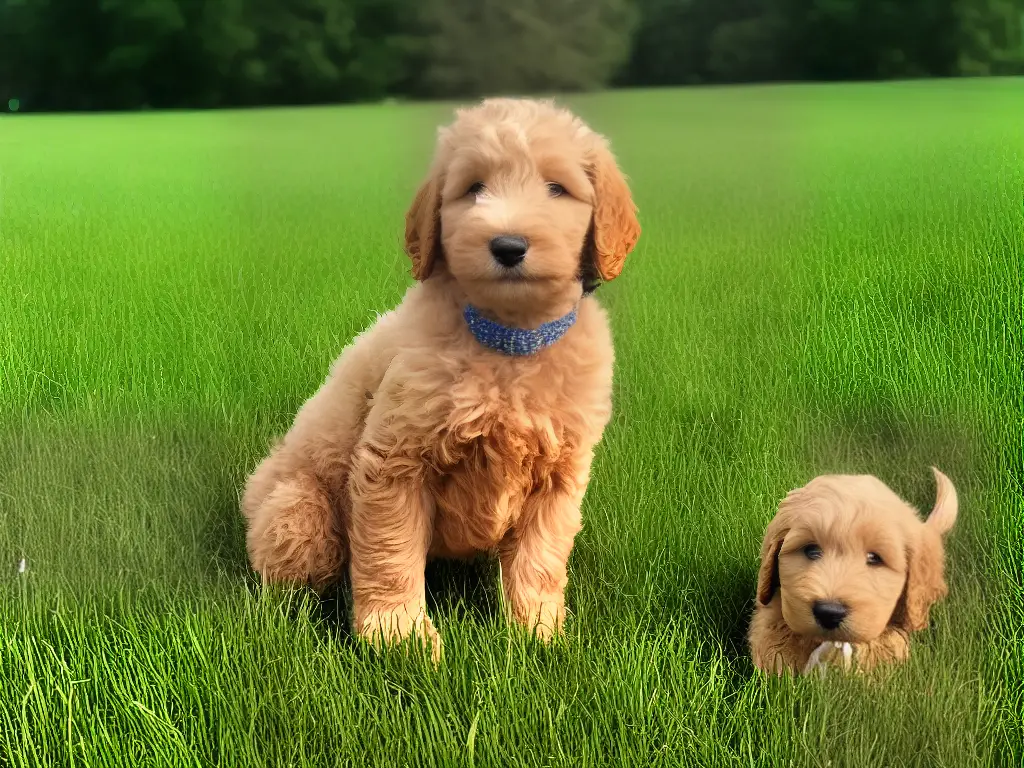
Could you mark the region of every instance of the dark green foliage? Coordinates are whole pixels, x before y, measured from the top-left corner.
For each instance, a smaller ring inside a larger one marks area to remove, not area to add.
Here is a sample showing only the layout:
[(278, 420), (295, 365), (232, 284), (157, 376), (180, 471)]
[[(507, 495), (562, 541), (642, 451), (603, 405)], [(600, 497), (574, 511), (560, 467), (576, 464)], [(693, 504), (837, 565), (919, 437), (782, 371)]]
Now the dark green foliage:
[(230, 105), (330, 102), (378, 98), (391, 90), (403, 73), (404, 62), (395, 39), (401, 35), (402, 0), (158, 0), (0, 0), (0, 98), (19, 98), (24, 109), (110, 109), (152, 107), (208, 107)]
[(632, 58), (620, 79), (623, 83), (662, 85), (709, 82), (776, 79), (786, 74), (781, 43), (786, 25), (793, 23), (781, 14), (780, 0), (637, 0), (641, 19), (634, 41)]
[(863, 80), (984, 74), (1024, 74), (1024, 0), (638, 0), (641, 19), (629, 65), (619, 79), (623, 84), (662, 84), (780, 80)]
[(513, 3), (502, 0), (424, 0), (419, 11), (424, 67), (418, 81), (418, 91), (426, 95), (457, 96), (554, 90), (565, 91), (586, 90), (601, 87), (628, 57), (634, 16), (629, 0), (523, 0)]
[(81, 0), (79, 0), (0, 0), (0, 104), (17, 98), (23, 111), (203, 107), (367, 101), (388, 97), (463, 98), (486, 94), (594, 90), (610, 84), (634, 86), (791, 80), (845, 80), (1024, 74), (1024, 0)]
[(1010, 75), (1024, 73), (1024, 0), (961, 0), (956, 6), (958, 38), (958, 69), (965, 74), (976, 75)]
[(956, 54), (956, 23), (953, 2), (930, 0), (780, 0), (787, 20), (785, 44), (792, 54), (793, 71), (814, 79), (870, 79), (955, 75)]

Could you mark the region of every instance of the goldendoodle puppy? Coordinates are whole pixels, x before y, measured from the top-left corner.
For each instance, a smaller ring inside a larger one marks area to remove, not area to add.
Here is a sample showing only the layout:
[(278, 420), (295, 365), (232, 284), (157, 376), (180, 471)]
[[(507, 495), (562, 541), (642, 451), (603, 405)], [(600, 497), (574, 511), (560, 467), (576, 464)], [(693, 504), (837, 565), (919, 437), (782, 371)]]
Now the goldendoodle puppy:
[(251, 565), (266, 580), (324, 585), (340, 575), (347, 560), (350, 570), (357, 632), (378, 644), (416, 635), (439, 654), (440, 640), (425, 612), (424, 569), (428, 557), (462, 557), (493, 550), (499, 555), (504, 595), (513, 618), (546, 639), (562, 627), (568, 558), (581, 523), (580, 506), (588, 482), (592, 457), (611, 413), (613, 351), (606, 315), (591, 293), (598, 282), (616, 278), (640, 233), (631, 193), (605, 141), (574, 115), (547, 102), (495, 98), (458, 113), (453, 124), (440, 130), (433, 164), (406, 217), (405, 245), (417, 281), (397, 308), (383, 316), (343, 351), (321, 389), (300, 409), (290, 430), (248, 480), (242, 501)]
[(937, 486), (937, 501), (926, 522), (922, 522), (914, 510), (874, 476), (822, 475), (801, 488), (790, 492), (769, 525), (762, 546), (756, 606), (748, 636), (755, 665), (765, 671), (804, 673), (833, 662), (867, 671), (883, 663), (905, 660), (909, 653), (909, 633), (928, 627), (930, 606), (945, 596), (943, 536), (953, 527), (959, 510), (955, 487), (945, 475), (933, 468)]

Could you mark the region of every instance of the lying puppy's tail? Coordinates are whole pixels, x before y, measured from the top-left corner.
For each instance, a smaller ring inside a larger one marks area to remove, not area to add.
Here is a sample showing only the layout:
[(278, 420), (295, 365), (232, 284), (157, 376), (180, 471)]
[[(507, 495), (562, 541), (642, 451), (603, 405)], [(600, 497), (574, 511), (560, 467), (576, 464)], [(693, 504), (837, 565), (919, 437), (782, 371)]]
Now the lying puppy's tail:
[(951, 481), (933, 465), (932, 469), (935, 476), (937, 489), (937, 496), (934, 508), (929, 515), (926, 522), (940, 534), (944, 534), (951, 530), (955, 523), (958, 515), (958, 496), (955, 488)]

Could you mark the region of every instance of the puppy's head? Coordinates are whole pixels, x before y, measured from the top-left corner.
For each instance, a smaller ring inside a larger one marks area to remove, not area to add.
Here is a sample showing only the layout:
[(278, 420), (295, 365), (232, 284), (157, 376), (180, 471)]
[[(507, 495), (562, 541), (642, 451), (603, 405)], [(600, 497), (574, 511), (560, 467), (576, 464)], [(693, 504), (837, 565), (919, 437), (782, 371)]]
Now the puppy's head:
[(458, 113), (453, 124), (440, 131), (432, 169), (417, 194), (406, 218), (406, 246), (416, 278), (423, 281), (439, 270), (448, 270), (472, 303), (503, 317), (540, 322), (566, 312), (580, 299), (584, 284), (617, 277), (640, 232), (630, 191), (604, 139), (589, 129), (580, 119), (548, 102), (511, 99), (492, 99)]
[(779, 597), (784, 620), (795, 634), (852, 642), (869, 642), (877, 637), (890, 625), (912, 632), (927, 627), (930, 606), (945, 595), (943, 535), (951, 529), (957, 517), (957, 493), (947, 477), (933, 467), (937, 485), (937, 503), (925, 523), (920, 520), (915, 511), (874, 476), (821, 476), (786, 497), (768, 528), (762, 546), (757, 598), (764, 606)]

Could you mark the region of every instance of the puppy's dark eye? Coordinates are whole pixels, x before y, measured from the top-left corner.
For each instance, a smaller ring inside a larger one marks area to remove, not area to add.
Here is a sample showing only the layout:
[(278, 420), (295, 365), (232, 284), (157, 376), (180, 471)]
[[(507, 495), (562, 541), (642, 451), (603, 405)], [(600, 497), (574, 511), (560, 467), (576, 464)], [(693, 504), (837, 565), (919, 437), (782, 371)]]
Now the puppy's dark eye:
[(822, 556), (822, 549), (816, 544), (809, 544), (804, 547), (803, 551), (806, 557), (810, 560), (819, 560)]
[(475, 196), (485, 191), (486, 187), (482, 182), (476, 182), (467, 189), (466, 196)]
[(870, 566), (880, 566), (884, 564), (883, 560), (877, 553), (873, 552), (869, 552), (867, 556), (867, 564)]
[(562, 185), (552, 182), (548, 182), (547, 186), (550, 197), (558, 197), (562, 196), (566, 194), (566, 189)]

